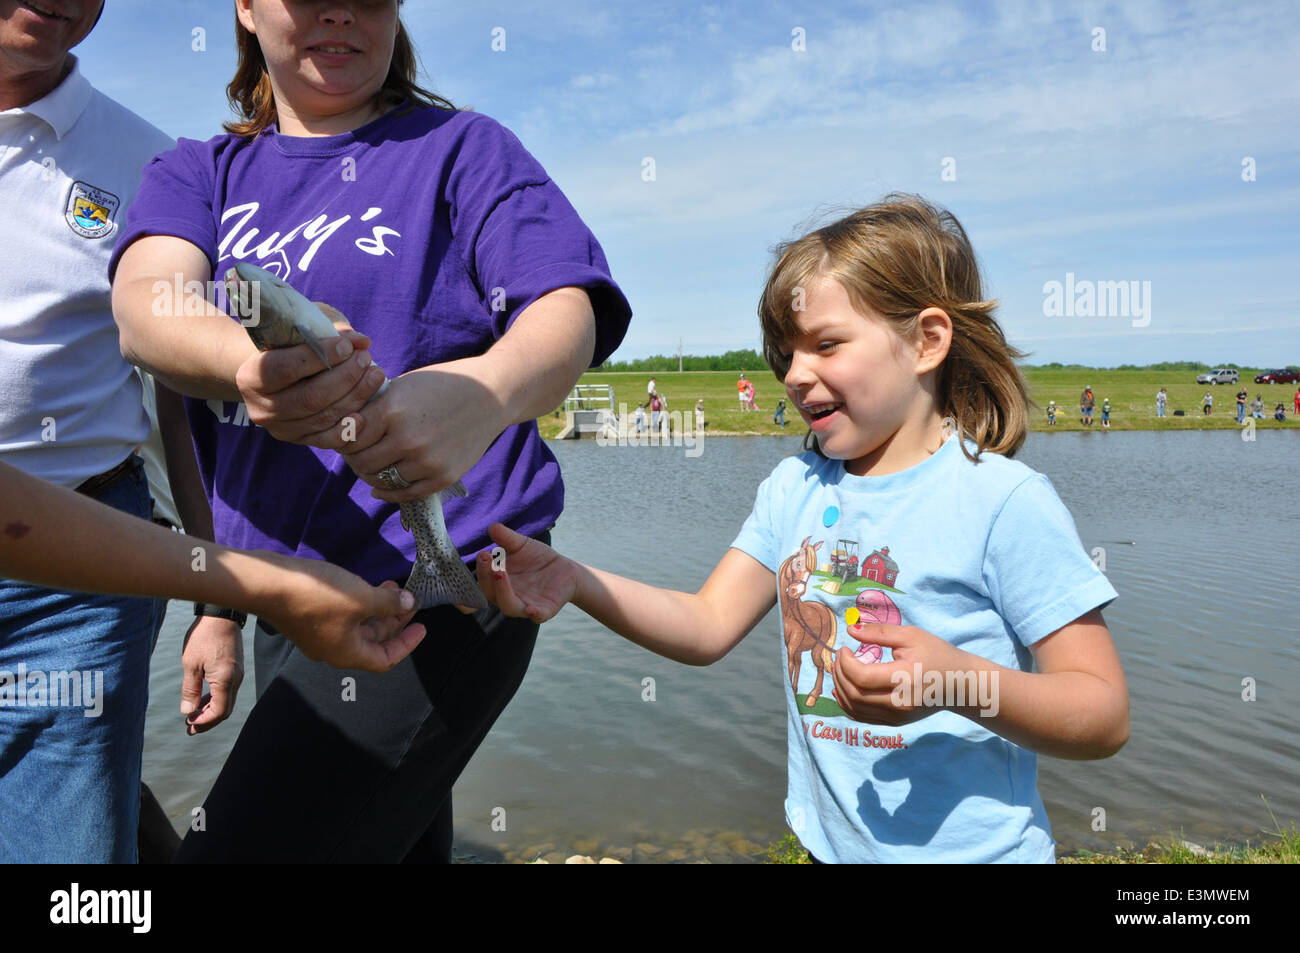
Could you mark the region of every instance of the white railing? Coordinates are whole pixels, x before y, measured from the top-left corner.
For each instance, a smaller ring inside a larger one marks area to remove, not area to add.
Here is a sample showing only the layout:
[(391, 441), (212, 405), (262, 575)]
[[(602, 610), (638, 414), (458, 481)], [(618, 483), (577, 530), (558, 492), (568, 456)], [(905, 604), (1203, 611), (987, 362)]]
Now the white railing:
[(565, 411), (606, 409), (612, 412), (615, 408), (613, 386), (606, 384), (576, 384), (566, 399), (564, 406)]

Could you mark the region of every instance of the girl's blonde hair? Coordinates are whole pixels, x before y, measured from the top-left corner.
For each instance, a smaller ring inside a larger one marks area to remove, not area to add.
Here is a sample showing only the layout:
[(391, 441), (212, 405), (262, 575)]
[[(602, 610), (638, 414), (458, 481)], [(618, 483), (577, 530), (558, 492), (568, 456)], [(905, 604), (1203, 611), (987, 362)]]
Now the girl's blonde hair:
[[(243, 137), (255, 137), (279, 120), (266, 63), (256, 36), (245, 28), (236, 15), (235, 22), (238, 59), (235, 75), (226, 90), (229, 103), (240, 118), (226, 122), (222, 125), (228, 133)], [(418, 85), (418, 57), (405, 27), (400, 18), (390, 68), (381, 92), (386, 105), (395, 105), (409, 99), (413, 105), (456, 110), (451, 102)], [(397, 0), (399, 8), (405, 0)]]
[(819, 279), (836, 280), (844, 289), (856, 309), (866, 315), (868, 307), (886, 318), (904, 341), (916, 339), (919, 313), (930, 306), (946, 311), (954, 324), (950, 350), (938, 372), (936, 397), (941, 415), (955, 419), (960, 433), (973, 439), (977, 446), (973, 459), (987, 449), (1010, 457), (1022, 446), (1027, 432), (1029, 405), (1027, 386), (1016, 362), (1025, 355), (1008, 343), (994, 316), (997, 302), (985, 300), (977, 260), (964, 229), (952, 214), (915, 195), (893, 193), (881, 201), (775, 249), (777, 258), (759, 304), (765, 359), (782, 382), (790, 368), (783, 349), (799, 334), (798, 319), (806, 289)]

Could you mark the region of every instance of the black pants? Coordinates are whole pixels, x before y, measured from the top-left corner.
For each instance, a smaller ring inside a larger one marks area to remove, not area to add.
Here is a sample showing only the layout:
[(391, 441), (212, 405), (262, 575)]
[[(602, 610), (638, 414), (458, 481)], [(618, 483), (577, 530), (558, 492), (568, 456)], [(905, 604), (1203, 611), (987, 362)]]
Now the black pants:
[(391, 671), (381, 674), (342, 670), (306, 659), (286, 638), (257, 629), (255, 651), (258, 700), (204, 805), (203, 830), (190, 829), (177, 855), (176, 862), (449, 863), (452, 838), (452, 785), (522, 682), (539, 630), (530, 620), (503, 617), (494, 607), (468, 616), (447, 605), (418, 613), (415, 620), (427, 626), (428, 634), (414, 653)]

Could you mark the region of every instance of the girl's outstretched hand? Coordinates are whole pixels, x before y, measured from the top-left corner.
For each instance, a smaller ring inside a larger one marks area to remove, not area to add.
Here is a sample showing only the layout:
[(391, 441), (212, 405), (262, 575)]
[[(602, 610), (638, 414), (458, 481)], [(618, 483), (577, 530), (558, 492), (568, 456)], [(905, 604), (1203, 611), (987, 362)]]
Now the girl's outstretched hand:
[(543, 543), (522, 535), (499, 523), (489, 526), (489, 536), (505, 551), (505, 567), (494, 569), (492, 551), (480, 552), (476, 567), (479, 582), (488, 600), (508, 616), (526, 617), (538, 623), (551, 619), (577, 593), (578, 565)]
[[(937, 673), (944, 685), (943, 673), (973, 671), (989, 665), (987, 661), (957, 648), (927, 631), (913, 626), (864, 624), (852, 627), (848, 633), (860, 642), (889, 647), (893, 653), (893, 662), (867, 664), (857, 659), (848, 647), (841, 648), (835, 657), (833, 669), (834, 697), (842, 709), (855, 720), (873, 724), (899, 726), (917, 721), (939, 710), (953, 708), (951, 699), (944, 699), (945, 704), (939, 707), (922, 705), (923, 690), (929, 673)], [(921, 678), (917, 681), (918, 665)]]

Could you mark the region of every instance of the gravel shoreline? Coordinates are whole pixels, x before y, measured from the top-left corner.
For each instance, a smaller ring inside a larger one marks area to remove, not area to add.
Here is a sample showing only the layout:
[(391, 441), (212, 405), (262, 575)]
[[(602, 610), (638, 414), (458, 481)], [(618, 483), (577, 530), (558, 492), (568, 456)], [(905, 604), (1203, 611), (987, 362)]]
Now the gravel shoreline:
[(635, 840), (607, 841), (596, 837), (565, 842), (532, 834), (497, 845), (474, 842), (457, 843), (453, 855), (455, 861), (461, 863), (551, 864), (580, 863), (632, 864), (645, 863), (695, 863), (750, 864), (767, 862), (769, 846), (735, 831), (715, 831), (691, 830), (682, 835), (664, 839), (658, 843), (642, 839)]

